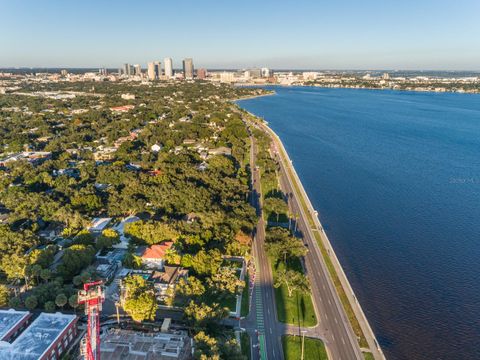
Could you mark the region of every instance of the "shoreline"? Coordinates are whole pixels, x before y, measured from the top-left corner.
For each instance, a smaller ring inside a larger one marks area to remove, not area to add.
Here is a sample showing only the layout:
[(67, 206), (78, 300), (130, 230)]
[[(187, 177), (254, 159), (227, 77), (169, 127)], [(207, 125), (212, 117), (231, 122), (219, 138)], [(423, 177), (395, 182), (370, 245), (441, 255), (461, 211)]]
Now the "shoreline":
[[(288, 169), (293, 179), (291, 179), (298, 189), (294, 189), (295, 192), (299, 191), (298, 197), (305, 205), (309, 218), (313, 220), (314, 231), (319, 234), (320, 240), (315, 236), (316, 239), (320, 241), (328, 253), (328, 257), (333, 265), (335, 273), (340, 281), (341, 285), (351, 307), (358, 322), (362, 332), (369, 346), (369, 350), (375, 359), (382, 360), (386, 359), (366, 316), (350, 284), (341, 264), (319, 219), (318, 213), (314, 208), (309, 198), (286, 150), (279, 136), (269, 127), (267, 122), (262, 119), (258, 116), (242, 108), (241, 109), (255, 118), (260, 120), (260, 124), (278, 146), (284, 167)], [(347, 310), (341, 300), (337, 289), (335, 290), (338, 300), (343, 309), (347, 314)], [(328, 269), (325, 259), (325, 257), (320, 248), (320, 244), (317, 244), (324, 264)], [(334, 280), (330, 271), (328, 273), (333, 285)], [(350, 325), (352, 325), (349, 318)]]
[(236, 101), (252, 99), (257, 98), (263, 97), (276, 95), (277, 94), (275, 91), (271, 91), (271, 92), (265, 94), (253, 95), (248, 95), (231, 100), (232, 102), (236, 102)]
[(300, 191), (300, 195), (306, 205), (310, 215), (315, 224), (316, 230), (320, 235), (321, 240), (328, 251), (328, 255), (332, 261), (336, 272), (341, 282), (351, 307), (354, 311), (356, 317), (359, 322), (363, 333), (369, 345), (370, 349), (375, 359), (386, 359), (380, 347), (374, 333), (358, 300), (339, 261), (328, 237), (324, 230), (319, 218), (318, 213), (314, 208), (309, 198), (286, 150), (281, 140), (275, 132), (269, 127), (265, 125), (271, 135), (277, 143), (284, 159), (284, 166), (292, 172), (294, 180)]
[[(386, 90), (402, 92), (427, 93), (446, 94), (473, 95), (480, 95), (480, 90), (474, 91), (451, 91), (453, 90), (439, 91), (432, 90), (421, 88), (423, 89), (402, 89), (387, 87), (380, 88), (376, 87), (370, 87), (362, 86), (364, 87), (341, 86), (332, 86), (316, 84), (264, 84), (246, 83), (244, 84), (236, 84), (233, 86), (244, 87), (256, 87), (260, 88), (271, 87), (282, 87), (286, 88), (293, 87), (319, 88), (326, 89), (340, 89), (363, 90), (371, 90), (386, 91)], [(236, 100), (244, 100), (244, 98), (240, 98)], [(258, 96), (252, 96), (253, 99)], [(266, 96), (264, 95), (258, 95), (261, 96)]]

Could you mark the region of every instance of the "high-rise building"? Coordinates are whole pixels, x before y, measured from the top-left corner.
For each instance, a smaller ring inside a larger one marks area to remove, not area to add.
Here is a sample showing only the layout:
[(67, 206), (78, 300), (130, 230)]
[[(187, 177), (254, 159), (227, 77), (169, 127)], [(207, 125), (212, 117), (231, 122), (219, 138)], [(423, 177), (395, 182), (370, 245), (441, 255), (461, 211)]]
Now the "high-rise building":
[(155, 75), (157, 79), (161, 79), (160, 78), (162, 74), (161, 66), (161, 62), (157, 61), (155, 62), (154, 63), (154, 69)]
[(197, 78), (200, 79), (205, 79), (206, 77), (207, 72), (205, 68), (201, 68), (197, 70)]
[(147, 65), (147, 75), (149, 80), (154, 80), (156, 79), (155, 68), (155, 63), (151, 62), (150, 61)]
[(264, 67), (264, 68), (261, 69), (261, 73), (262, 77), (263, 77), (267, 78), (271, 76), (271, 72), (269, 68)]
[(123, 67), (123, 73), (124, 75), (129, 76), (131, 75), (130, 69), (130, 65), (127, 63), (125, 63)]
[(183, 60), (183, 74), (185, 79), (193, 79), (194, 75), (194, 70), (193, 59), (191, 58), (187, 58)]
[(134, 67), (134, 75), (137, 76), (141, 76), (142, 72), (141, 70), (141, 66), (139, 64), (135, 64)]
[(249, 75), (245, 77), (254, 78), (260, 78), (262, 76), (262, 72), (261, 69), (255, 68), (254, 68), (252, 69), (247, 70), (248, 74)]
[(173, 70), (172, 59), (170, 58), (165, 58), (164, 60), (164, 64), (165, 76), (168, 78), (172, 78), (173, 76)]

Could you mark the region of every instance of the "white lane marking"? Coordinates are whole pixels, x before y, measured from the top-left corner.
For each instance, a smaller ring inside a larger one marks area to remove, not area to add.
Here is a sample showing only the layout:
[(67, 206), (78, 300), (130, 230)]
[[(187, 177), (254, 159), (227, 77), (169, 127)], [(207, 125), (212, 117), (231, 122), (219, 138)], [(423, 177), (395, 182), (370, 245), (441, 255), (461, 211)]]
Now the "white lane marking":
[(326, 312), (325, 314), (325, 318), (328, 319), (328, 316)]
[(270, 316), (270, 308), (267, 308), (267, 311)]
[(346, 344), (344, 338), (342, 337), (341, 339), (343, 344), (345, 345)]
[(328, 302), (331, 306), (331, 302), (330, 299), (328, 299)]
[(335, 342), (335, 337), (333, 333), (332, 332), (332, 337)]
[(270, 334), (272, 334), (272, 328), (268, 329), (270, 330)]
[(334, 320), (337, 325), (338, 323), (337, 318), (335, 316)]

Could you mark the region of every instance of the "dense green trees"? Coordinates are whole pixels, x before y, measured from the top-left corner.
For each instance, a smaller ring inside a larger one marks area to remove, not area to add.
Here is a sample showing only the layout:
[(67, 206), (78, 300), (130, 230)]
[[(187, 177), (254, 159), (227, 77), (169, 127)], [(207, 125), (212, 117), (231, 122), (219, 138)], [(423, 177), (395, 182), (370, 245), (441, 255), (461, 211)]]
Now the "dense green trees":
[(287, 215), (288, 213), (288, 208), (287, 204), (284, 199), (276, 197), (270, 197), (266, 198), (263, 204), (264, 209), (267, 213), (268, 214), (272, 214), (275, 218), (277, 222), (279, 222), (280, 216), (283, 215)]
[(239, 279), (236, 269), (231, 267), (222, 267), (209, 278), (207, 282), (211, 290), (221, 295), (225, 293), (230, 294), (235, 294), (239, 291), (245, 286), (244, 282)]
[[(128, 215), (138, 215), (143, 220), (126, 225), (125, 234), (133, 239), (124, 266), (139, 268), (143, 265), (134, 254), (134, 246), (156, 244), (169, 240), (175, 241), (175, 246), (166, 256), (168, 264), (179, 264), (189, 269), (191, 276), (178, 284), (178, 294), (187, 305), (185, 313), (196, 329), (203, 329), (206, 337), (215, 336), (216, 346), (213, 355), (236, 360), (238, 349), (222, 331), (217, 321), (226, 315), (226, 310), (211, 302), (212, 295), (220, 297), (233, 294), (242, 286), (231, 268), (222, 268), (222, 254), (245, 255), (250, 251), (249, 236), (257, 219), (254, 209), (248, 204), (249, 174), (246, 166), (249, 147), (248, 134), (239, 112), (228, 100), (264, 91), (259, 89), (234, 88), (226, 85), (199, 83), (169, 84), (163, 87), (124, 83), (86, 83), (24, 84), (24, 91), (58, 90), (63, 89), (90, 92), (92, 85), (103, 98), (80, 96), (65, 101), (8, 94), (0, 95), (0, 146), (5, 152), (22, 151), (27, 145), (30, 149), (52, 151), (52, 159), (33, 165), (25, 161), (12, 162), (0, 170), (0, 209), (9, 215), (5, 224), (0, 225), (0, 268), (10, 282), (27, 283), (31, 286), (21, 299), (4, 296), (0, 287), (0, 302), (19, 306), (23, 300), (25, 306), (53, 311), (57, 308), (76, 307), (76, 288), (95, 275), (90, 268), (96, 251), (112, 248), (120, 236), (109, 229), (95, 237), (86, 230), (93, 217), (113, 216), (115, 222)], [(137, 321), (153, 319), (157, 308), (154, 291), (144, 280), (135, 277), (126, 281), (128, 295), (124, 309)], [(56, 246), (46, 246), (51, 242), (39, 236), (42, 230), (57, 226), (64, 229), (63, 257)], [(126, 104), (119, 94), (134, 93), (138, 99), (127, 101), (136, 107), (127, 114), (113, 114), (108, 107)], [(93, 159), (101, 149), (113, 146), (117, 148), (110, 161), (97, 162)], [(199, 148), (212, 149), (221, 146), (229, 148), (232, 155), (208, 155)], [(154, 153), (149, 148), (154, 144), (162, 144), (163, 150)], [(209, 165), (204, 172), (197, 167), (204, 159)], [(18, 107), (21, 111), (8, 111), (3, 107)], [(188, 214), (194, 214), (194, 220), (186, 221)], [(26, 253), (38, 244), (39, 249)], [(189, 121), (177, 121), (184, 116)], [(12, 265), (6, 258), (16, 260)]]
[(127, 224), (125, 227), (125, 233), (129, 236), (136, 242), (140, 244), (144, 244), (151, 245), (160, 243), (167, 240), (175, 240), (178, 238), (178, 234), (172, 227), (165, 223), (162, 223), (150, 221), (148, 222), (138, 221), (136, 222)]
[(93, 262), (95, 254), (95, 249), (90, 245), (75, 244), (66, 249), (63, 255), (62, 259), (62, 263), (57, 267), (57, 272), (67, 279), (71, 279), (89, 265)]
[(275, 261), (281, 260), (286, 262), (288, 258), (296, 258), (304, 256), (307, 252), (307, 248), (303, 244), (301, 240), (297, 238), (292, 236), (288, 230), (280, 227), (273, 227), (268, 230), (266, 237), (266, 250), (269, 256)]
[(210, 306), (204, 303), (197, 303), (192, 300), (184, 309), (185, 316), (191, 323), (194, 328), (199, 330), (202, 329), (207, 329), (211, 331), (213, 330), (212, 327), (217, 326), (217, 321), (224, 318), (228, 316), (228, 312), (226, 308), (222, 308), (216, 303), (214, 303)]
[(10, 294), (8, 289), (7, 286), (0, 284), (0, 307), (7, 307), (10, 299)]
[(192, 257), (191, 263), (191, 267), (197, 274), (202, 275), (212, 275), (217, 273), (220, 267), (223, 260), (221, 253), (216, 249), (207, 251), (203, 250), (199, 251), (196, 255)]
[(61, 293), (62, 294), (58, 294), (55, 299), (55, 304), (59, 307), (63, 309), (63, 307), (67, 304), (68, 300), (67, 296), (65, 294)]
[(199, 297), (205, 293), (205, 287), (201, 281), (197, 278), (193, 276), (189, 276), (187, 279), (181, 278), (178, 283), (176, 289), (177, 293), (188, 298)]
[(36, 308), (38, 304), (38, 301), (35, 295), (30, 295), (32, 296), (28, 296), (25, 300), (25, 307), (30, 310), (32, 310)]
[(151, 285), (142, 277), (138, 275), (134, 275), (125, 278), (124, 283), (126, 295), (124, 305), (124, 309), (132, 318), (135, 321), (154, 320), (156, 312), (158, 306), (156, 300), (154, 291)]
[(118, 233), (114, 230), (110, 228), (106, 228), (108, 229), (103, 230), (101, 235), (97, 237), (95, 246), (97, 250), (100, 250), (106, 248), (110, 248), (114, 245), (120, 242), (120, 237)]

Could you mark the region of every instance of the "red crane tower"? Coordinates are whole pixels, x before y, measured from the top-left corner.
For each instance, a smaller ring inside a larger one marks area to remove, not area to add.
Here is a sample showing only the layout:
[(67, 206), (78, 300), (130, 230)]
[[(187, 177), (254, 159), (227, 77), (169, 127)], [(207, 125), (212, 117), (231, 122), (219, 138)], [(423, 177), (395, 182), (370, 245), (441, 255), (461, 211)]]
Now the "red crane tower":
[(82, 350), (85, 360), (100, 360), (100, 313), (102, 309), (102, 302), (105, 300), (101, 281), (84, 283), (84, 289), (79, 291), (78, 296), (78, 304), (85, 304), (85, 313), (87, 316), (87, 331)]

